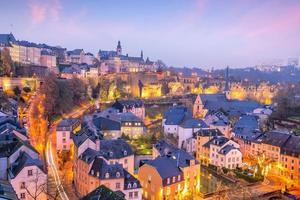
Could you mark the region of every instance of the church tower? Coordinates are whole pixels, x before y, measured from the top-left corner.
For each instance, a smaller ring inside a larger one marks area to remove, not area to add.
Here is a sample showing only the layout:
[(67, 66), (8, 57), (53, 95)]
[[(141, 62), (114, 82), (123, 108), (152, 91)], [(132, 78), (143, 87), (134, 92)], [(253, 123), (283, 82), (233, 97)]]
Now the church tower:
[(143, 59), (143, 50), (141, 50), (141, 59)]
[(120, 41), (118, 41), (117, 50), (116, 48), (117, 54), (118, 56), (122, 55), (122, 49)]
[(229, 79), (229, 66), (227, 66), (226, 71), (226, 80), (225, 84), (224, 93), (227, 99), (230, 100), (231, 98), (230, 99), (230, 94)]

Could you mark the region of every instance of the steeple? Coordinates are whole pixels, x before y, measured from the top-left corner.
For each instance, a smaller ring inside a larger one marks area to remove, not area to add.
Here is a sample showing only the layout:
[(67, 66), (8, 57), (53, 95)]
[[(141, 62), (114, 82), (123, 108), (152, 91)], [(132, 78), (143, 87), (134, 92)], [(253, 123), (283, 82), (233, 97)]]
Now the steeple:
[(226, 80), (225, 87), (224, 91), (228, 91), (229, 89), (229, 66), (227, 66), (226, 71)]
[(143, 50), (141, 50), (141, 59), (143, 59)]
[(117, 50), (116, 48), (117, 54), (118, 55), (122, 55), (122, 49), (120, 41), (118, 41)]
[(230, 99), (230, 95), (229, 80), (229, 66), (227, 66), (226, 71), (226, 79), (224, 91), (225, 95), (227, 99)]

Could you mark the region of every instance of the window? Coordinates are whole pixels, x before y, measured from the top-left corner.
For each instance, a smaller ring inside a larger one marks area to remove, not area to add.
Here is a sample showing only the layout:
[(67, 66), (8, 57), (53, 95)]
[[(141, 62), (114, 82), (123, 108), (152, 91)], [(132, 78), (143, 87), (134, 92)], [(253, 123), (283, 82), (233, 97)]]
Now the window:
[(25, 199), (26, 198), (25, 193), (21, 193), (20, 196), (21, 199)]
[(228, 162), (231, 162), (231, 158), (228, 158)]
[(20, 189), (25, 189), (25, 182), (21, 182)]
[(124, 162), (126, 165), (128, 163), (127, 159), (125, 159)]
[(67, 142), (66, 141), (65, 137), (64, 139), (63, 137), (63, 143)]
[(134, 197), (137, 198), (138, 196), (138, 192), (136, 192), (138, 191), (134, 192)]
[(129, 198), (132, 198), (133, 196), (133, 192), (129, 192)]
[(170, 178), (167, 179), (167, 184), (170, 184)]
[(120, 176), (120, 172), (116, 172), (116, 177), (119, 178)]
[(109, 173), (106, 173), (105, 176), (105, 178), (109, 178)]
[(131, 188), (131, 184), (129, 183), (127, 187), (130, 189)]
[(179, 174), (178, 177), (178, 181), (180, 181), (181, 176)]
[(32, 176), (33, 175), (33, 171), (32, 170), (28, 170), (28, 176)]
[(62, 135), (64, 137), (66, 137), (66, 132), (63, 132)]
[(176, 181), (176, 177), (174, 175), (172, 182), (174, 183)]
[(120, 189), (120, 183), (116, 183), (116, 189)]

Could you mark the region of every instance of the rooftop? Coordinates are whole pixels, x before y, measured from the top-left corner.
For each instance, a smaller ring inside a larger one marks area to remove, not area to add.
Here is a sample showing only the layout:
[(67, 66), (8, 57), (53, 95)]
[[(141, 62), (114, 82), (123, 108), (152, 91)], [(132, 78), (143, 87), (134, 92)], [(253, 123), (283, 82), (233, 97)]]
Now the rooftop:
[(125, 195), (121, 195), (120, 193), (116, 192), (115, 192), (111, 190), (105, 186), (104, 185), (100, 185), (100, 186), (96, 188), (96, 189), (89, 193), (80, 200), (125, 200)]

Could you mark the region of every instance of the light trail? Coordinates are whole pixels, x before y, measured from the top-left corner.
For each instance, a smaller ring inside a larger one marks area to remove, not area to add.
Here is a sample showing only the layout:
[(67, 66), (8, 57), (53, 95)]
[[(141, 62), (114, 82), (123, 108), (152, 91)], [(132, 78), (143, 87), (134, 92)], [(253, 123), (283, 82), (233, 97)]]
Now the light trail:
[(50, 168), (52, 173), (54, 177), (54, 179), (57, 189), (62, 200), (69, 200), (69, 199), (61, 183), (60, 177), (59, 177), (56, 165), (55, 165), (52, 152), (52, 146), (50, 141), (49, 140), (46, 146), (46, 154), (48, 167)]

